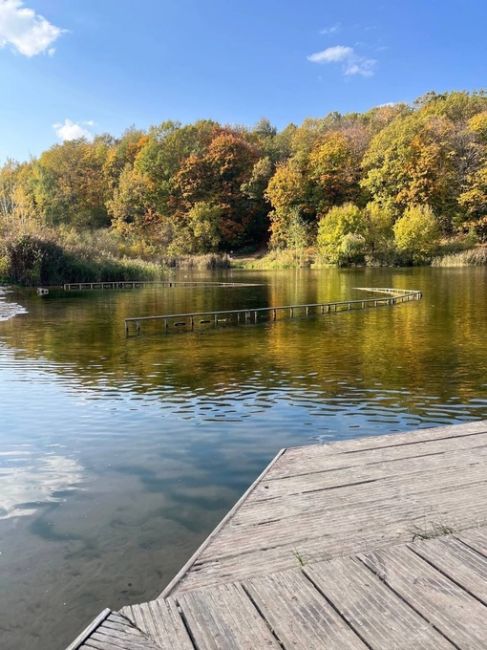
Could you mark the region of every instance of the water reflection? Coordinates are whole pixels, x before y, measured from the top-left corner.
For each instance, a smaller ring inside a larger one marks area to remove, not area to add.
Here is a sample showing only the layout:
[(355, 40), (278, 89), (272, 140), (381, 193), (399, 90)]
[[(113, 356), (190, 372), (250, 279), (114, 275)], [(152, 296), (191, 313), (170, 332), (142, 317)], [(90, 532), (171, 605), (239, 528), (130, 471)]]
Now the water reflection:
[(33, 449), (16, 449), (11, 451), (0, 451), (0, 479), (2, 486), (0, 494), (0, 519), (11, 517), (33, 515), (42, 504), (68, 498), (71, 489), (82, 482), (82, 466), (75, 460), (52, 453), (44, 455)]
[[(53, 650), (72, 639), (84, 622), (108, 604), (113, 607), (154, 597), (276, 452), (282, 447), (487, 417), (487, 273), (485, 269), (358, 270), (237, 275), (230, 278), (260, 281), (266, 286), (237, 289), (157, 289), (72, 295), (53, 292), (45, 299), (26, 291), (6, 297), (26, 306), (29, 314), (0, 324), (0, 505), (4, 517), (0, 522), (0, 583), (2, 648)], [(424, 300), (388, 308), (254, 326), (163, 336), (157, 326), (140, 338), (124, 339), (123, 318), (131, 315), (339, 300), (351, 297), (355, 286), (391, 286), (422, 289)], [(15, 613), (29, 610), (28, 623), (15, 624)]]

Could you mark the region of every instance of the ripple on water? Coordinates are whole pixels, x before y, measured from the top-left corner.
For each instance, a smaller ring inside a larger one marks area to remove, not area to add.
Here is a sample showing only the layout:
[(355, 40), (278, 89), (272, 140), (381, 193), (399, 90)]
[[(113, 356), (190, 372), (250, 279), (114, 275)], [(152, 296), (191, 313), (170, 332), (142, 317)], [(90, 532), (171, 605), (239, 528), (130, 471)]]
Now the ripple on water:
[[(26, 293), (28, 315), (0, 325), (0, 517), (2, 544), (2, 587), (6, 585), (0, 616), (0, 629), (7, 629), (19, 609), (31, 612), (10, 647), (23, 647), (29, 624), (35, 634), (41, 621), (43, 639), (30, 644), (41, 650), (48, 650), (75, 637), (81, 621), (88, 620), (109, 602), (115, 606), (153, 598), (281, 447), (380, 434), (487, 416), (487, 299), (487, 274), (475, 271), (453, 273), (429, 270), (366, 271), (382, 285), (384, 273), (424, 290), (423, 302), (394, 308), (334, 317), (172, 337), (155, 336), (124, 339), (121, 317), (180, 305), (185, 309), (205, 295), (144, 291), (78, 296), (51, 295), (47, 301)], [(269, 276), (270, 289), (263, 302), (290, 303), (299, 294), (300, 301), (346, 297), (364, 270), (291, 274), (283, 284)], [(15, 312), (19, 307), (2, 294), (0, 304)], [(126, 595), (127, 575), (139, 592)], [(233, 293), (228, 306), (241, 299)]]

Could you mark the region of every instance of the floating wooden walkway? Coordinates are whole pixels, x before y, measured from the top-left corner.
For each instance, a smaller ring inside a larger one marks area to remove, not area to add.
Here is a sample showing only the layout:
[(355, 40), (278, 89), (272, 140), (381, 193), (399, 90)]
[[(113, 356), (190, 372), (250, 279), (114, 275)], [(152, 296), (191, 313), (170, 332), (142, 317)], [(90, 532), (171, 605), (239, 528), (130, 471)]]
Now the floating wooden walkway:
[(258, 650), (266, 648), (284, 650), (346, 650), (439, 649), (486, 650), (487, 641), (487, 421), (282, 450), (156, 600), (124, 607), (118, 614), (105, 609), (68, 650)]
[(142, 324), (158, 321), (162, 323), (164, 333), (178, 330), (191, 331), (196, 327), (207, 326), (250, 324), (255, 324), (263, 320), (277, 320), (278, 316), (292, 318), (298, 316), (322, 315), (326, 313), (345, 311), (400, 304), (408, 301), (421, 299), (422, 293), (417, 290), (406, 290), (386, 288), (359, 288), (357, 290), (386, 294), (386, 297), (381, 297), (334, 302), (299, 304), (281, 306), (227, 310), (205, 311), (137, 317), (124, 318), (125, 333), (127, 337), (132, 333), (141, 334)]
[(226, 282), (188, 281), (182, 281), (162, 280), (160, 281), (128, 281), (106, 282), (94, 282), (66, 283), (63, 285), (64, 291), (105, 290), (128, 289), (132, 289), (150, 286), (161, 286), (167, 288), (183, 287), (188, 288), (223, 287), (248, 287), (263, 286), (262, 284), (254, 283)]

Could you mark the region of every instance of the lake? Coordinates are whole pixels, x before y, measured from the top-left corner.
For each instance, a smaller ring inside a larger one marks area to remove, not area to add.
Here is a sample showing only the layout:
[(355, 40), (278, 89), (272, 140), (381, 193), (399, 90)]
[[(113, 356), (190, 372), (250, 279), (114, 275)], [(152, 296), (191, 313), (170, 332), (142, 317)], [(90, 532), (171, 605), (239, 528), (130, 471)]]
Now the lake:
[[(27, 312), (0, 323), (0, 645), (3, 650), (60, 650), (103, 608), (147, 600), (156, 596), (280, 448), (487, 418), (487, 268), (456, 269), (424, 268), (262, 272), (178, 273), (174, 278), (261, 283), (255, 287), (144, 288), (135, 290), (75, 293), (53, 291), (45, 299), (26, 289), (7, 293), (4, 300), (21, 305)], [(123, 318), (131, 316), (329, 301), (363, 296), (354, 289), (363, 286), (421, 289), (424, 299), (397, 306), (191, 333), (161, 334), (161, 323), (146, 326), (141, 337), (124, 338)]]

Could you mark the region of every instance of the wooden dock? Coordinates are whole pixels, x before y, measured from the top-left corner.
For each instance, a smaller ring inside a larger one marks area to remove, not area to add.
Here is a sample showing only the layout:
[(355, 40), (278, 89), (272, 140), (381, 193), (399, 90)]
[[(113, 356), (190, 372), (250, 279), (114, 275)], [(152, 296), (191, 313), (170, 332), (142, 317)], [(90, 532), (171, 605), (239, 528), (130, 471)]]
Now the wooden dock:
[(487, 649), (487, 420), (465, 424), (282, 450), (160, 595), (150, 602), (123, 607), (118, 613), (106, 610), (69, 646), (69, 650), (258, 650), (266, 648), (303, 650), (482, 649)]
[(179, 331), (192, 331), (197, 327), (206, 326), (215, 327), (223, 325), (256, 324), (264, 320), (276, 321), (280, 317), (292, 318), (297, 317), (321, 315), (343, 311), (395, 305), (413, 300), (420, 300), (422, 296), (421, 291), (405, 289), (379, 288), (357, 288), (357, 290), (383, 294), (387, 296), (372, 298), (320, 303), (296, 304), (292, 305), (226, 310), (204, 311), (124, 318), (124, 326), (126, 337), (133, 333), (140, 334), (143, 324), (150, 322), (161, 322), (164, 333)]
[(160, 286), (166, 288), (172, 288), (181, 287), (185, 288), (238, 287), (248, 287), (263, 286), (262, 284), (254, 283), (228, 282), (184, 281), (162, 280), (160, 281), (126, 281), (104, 282), (89, 282), (65, 283), (63, 286), (64, 291), (68, 292), (73, 291), (98, 290), (109, 290), (134, 289), (149, 286)]

